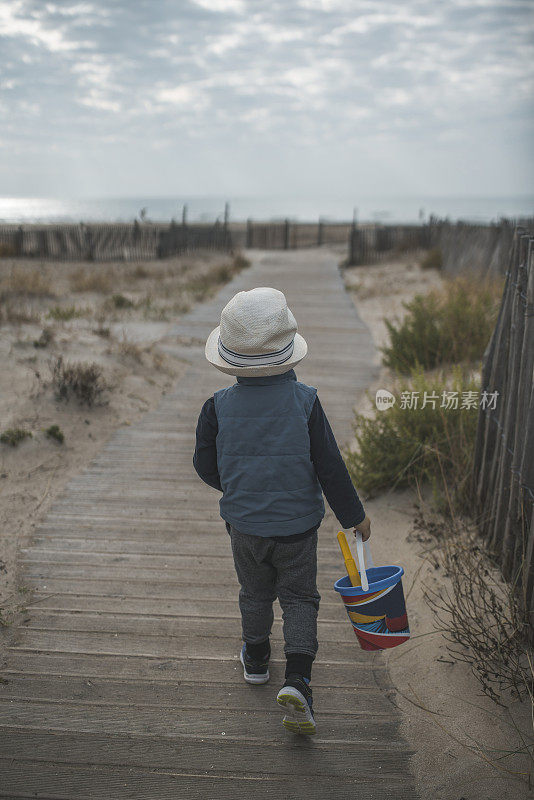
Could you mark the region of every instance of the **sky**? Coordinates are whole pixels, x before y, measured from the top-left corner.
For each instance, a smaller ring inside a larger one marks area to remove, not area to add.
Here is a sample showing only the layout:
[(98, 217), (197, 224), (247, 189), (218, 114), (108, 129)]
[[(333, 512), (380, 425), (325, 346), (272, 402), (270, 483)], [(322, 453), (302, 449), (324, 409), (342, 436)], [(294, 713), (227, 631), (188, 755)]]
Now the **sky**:
[(43, 196), (292, 195), (333, 196), (358, 192), (368, 195), (498, 196), (532, 193), (534, 173), (534, 0), (432, 0), (266, 0), (53, 0), (0, 0), (0, 195)]

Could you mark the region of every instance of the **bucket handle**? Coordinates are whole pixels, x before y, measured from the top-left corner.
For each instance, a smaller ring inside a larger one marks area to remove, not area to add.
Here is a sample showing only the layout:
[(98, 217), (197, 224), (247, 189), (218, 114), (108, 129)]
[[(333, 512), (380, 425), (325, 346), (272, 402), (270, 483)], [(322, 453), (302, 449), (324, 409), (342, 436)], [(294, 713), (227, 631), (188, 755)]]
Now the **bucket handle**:
[[(356, 540), (358, 564), (360, 573), (362, 589), (364, 592), (368, 592), (369, 587), (366, 570), (374, 567), (374, 563), (372, 557), (368, 540), (365, 543), (365, 560), (364, 557), (364, 545), (361, 533), (356, 530)], [(366, 568), (365, 561), (368, 563)]]

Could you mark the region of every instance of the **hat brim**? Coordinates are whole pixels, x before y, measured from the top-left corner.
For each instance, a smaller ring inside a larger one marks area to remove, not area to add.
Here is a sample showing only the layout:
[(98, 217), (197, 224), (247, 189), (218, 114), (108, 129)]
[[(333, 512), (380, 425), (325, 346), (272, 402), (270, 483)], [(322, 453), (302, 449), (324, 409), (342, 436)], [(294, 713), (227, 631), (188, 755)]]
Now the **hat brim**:
[(206, 342), (205, 353), (207, 360), (215, 367), (224, 373), (236, 376), (244, 375), (252, 377), (258, 377), (268, 375), (278, 375), (288, 371), (294, 367), (303, 360), (307, 353), (307, 342), (299, 333), (295, 333), (293, 353), (291, 357), (282, 364), (274, 365), (268, 365), (249, 367), (240, 367), (232, 365), (222, 359), (218, 351), (218, 342), (220, 326), (217, 326), (210, 334)]

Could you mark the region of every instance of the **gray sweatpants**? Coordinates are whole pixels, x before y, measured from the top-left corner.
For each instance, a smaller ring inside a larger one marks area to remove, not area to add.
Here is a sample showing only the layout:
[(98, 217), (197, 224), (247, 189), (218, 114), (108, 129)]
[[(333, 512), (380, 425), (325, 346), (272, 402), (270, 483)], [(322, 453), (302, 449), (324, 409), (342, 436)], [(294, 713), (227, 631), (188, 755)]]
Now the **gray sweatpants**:
[(235, 568), (240, 585), (239, 604), (242, 620), (242, 641), (257, 645), (269, 637), (274, 618), (273, 603), (277, 597), (283, 612), (284, 654), (301, 653), (315, 656), (318, 649), (317, 632), (317, 620), (320, 598), (316, 583), (318, 532), (314, 533), (297, 542), (281, 543), (263, 537), (240, 533), (227, 522), (226, 526), (231, 539)]

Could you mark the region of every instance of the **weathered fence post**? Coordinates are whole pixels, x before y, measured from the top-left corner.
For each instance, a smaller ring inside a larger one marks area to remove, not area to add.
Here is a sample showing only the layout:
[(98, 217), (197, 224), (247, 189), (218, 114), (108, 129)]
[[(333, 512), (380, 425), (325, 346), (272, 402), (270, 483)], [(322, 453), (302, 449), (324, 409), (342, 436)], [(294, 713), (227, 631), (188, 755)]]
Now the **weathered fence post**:
[(317, 242), (317, 246), (321, 246), (323, 243), (323, 221), (321, 217), (320, 216), (318, 223), (318, 231)]
[(172, 218), (170, 223), (168, 231), (166, 231), (162, 228), (158, 228), (157, 234), (156, 251), (156, 257), (159, 259), (163, 258), (170, 248), (175, 253), (176, 238), (175, 234), (176, 224), (174, 218)]
[(186, 252), (188, 247), (188, 237), (187, 216), (188, 207), (184, 203), (182, 211), (182, 229), (183, 235), (182, 239), (183, 247), (183, 252)]
[(22, 256), (24, 251), (24, 231), (22, 225), (20, 225), (17, 230), (16, 238), (15, 241), (16, 255)]
[(253, 248), (253, 222), (249, 217), (246, 224), (246, 249)]
[(230, 243), (229, 222), (229, 211), (230, 207), (228, 202), (225, 202), (224, 215), (223, 237), (224, 247), (228, 249)]
[(349, 259), (348, 261), (349, 265), (357, 265), (360, 263), (361, 255), (361, 239), (358, 228), (354, 224), (349, 235)]
[(534, 238), (518, 228), (514, 236), (501, 304), (495, 328), (483, 358), (481, 390), (498, 397), (498, 406), (480, 405), (474, 459), (473, 482), (475, 492), (478, 527), (490, 550), (498, 560), (504, 577), (520, 588), (525, 611), (530, 614), (531, 637), (534, 641), (534, 498), (534, 388), (533, 381), (534, 359)]

